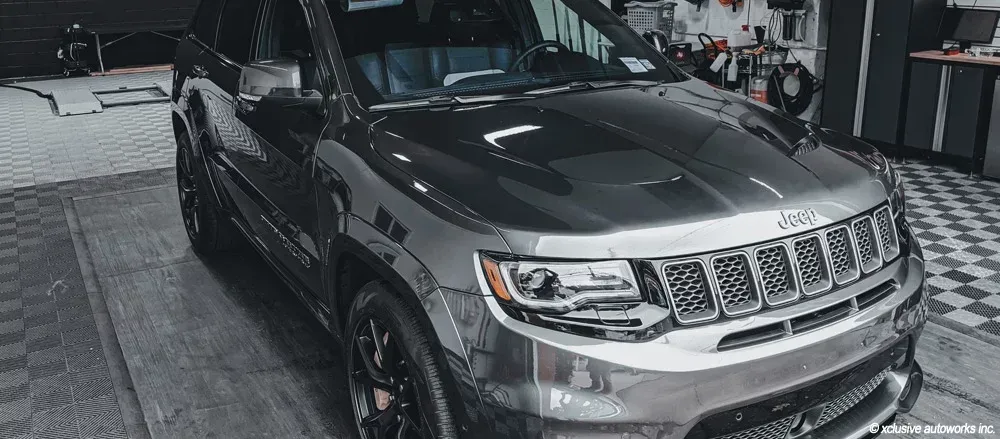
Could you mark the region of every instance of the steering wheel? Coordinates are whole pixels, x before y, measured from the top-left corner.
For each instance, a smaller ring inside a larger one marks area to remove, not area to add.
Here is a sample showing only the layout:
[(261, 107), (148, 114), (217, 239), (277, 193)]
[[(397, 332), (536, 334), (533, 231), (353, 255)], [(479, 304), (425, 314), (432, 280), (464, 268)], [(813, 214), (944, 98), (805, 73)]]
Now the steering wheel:
[(551, 47), (555, 47), (560, 51), (571, 51), (569, 48), (560, 42), (551, 40), (544, 40), (527, 47), (513, 62), (507, 72), (511, 72), (528, 58), (528, 56), (535, 52)]

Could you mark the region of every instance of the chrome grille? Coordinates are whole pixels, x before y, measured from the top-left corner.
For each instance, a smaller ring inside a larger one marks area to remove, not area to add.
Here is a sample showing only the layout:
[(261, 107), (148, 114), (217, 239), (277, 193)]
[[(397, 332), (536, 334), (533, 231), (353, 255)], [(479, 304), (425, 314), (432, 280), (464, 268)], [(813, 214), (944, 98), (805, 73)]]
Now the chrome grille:
[(709, 288), (710, 283), (706, 276), (706, 272), (701, 261), (692, 260), (669, 263), (664, 266), (664, 273), (668, 294), (676, 316), (683, 323), (692, 323), (709, 318), (714, 318), (715, 314), (710, 302), (711, 292)]
[(817, 428), (831, 421), (849, 410), (868, 396), (883, 382), (887, 375), (888, 370), (884, 370), (867, 382), (833, 401), (827, 404), (816, 424)]
[(760, 306), (760, 301), (754, 279), (754, 274), (746, 254), (741, 253), (721, 255), (712, 259), (712, 268), (721, 301), (722, 308), (728, 315), (736, 315), (757, 310)]
[(786, 436), (792, 424), (794, 417), (790, 417), (731, 434), (716, 437), (715, 439), (781, 439)]
[(808, 295), (815, 294), (829, 290), (832, 285), (829, 276), (829, 266), (819, 237), (814, 235), (799, 239), (793, 242), (793, 249), (804, 293)]
[(860, 256), (860, 262), (863, 264), (868, 264), (874, 259), (874, 249), (872, 246), (870, 235), (864, 220), (855, 222), (853, 226), (858, 245)]
[(794, 302), (805, 296), (813, 296), (832, 290), (835, 285), (845, 285), (881, 268), (884, 261), (892, 261), (901, 251), (897, 231), (888, 206), (882, 206), (874, 211), (822, 229), (761, 244), (720, 253), (699, 255), (680, 260), (661, 261), (661, 275), (674, 316), (680, 324), (693, 324), (715, 320), (722, 312), (731, 317), (754, 312), (766, 305), (772, 307)]
[(798, 289), (791, 263), (788, 256), (787, 248), (782, 244), (767, 247), (763, 247), (756, 250), (755, 257), (764, 297), (766, 302), (771, 305), (777, 305), (791, 301), (798, 297)]
[(845, 226), (840, 226), (828, 230), (826, 234), (827, 246), (830, 253), (834, 277), (838, 284), (845, 284), (856, 280), (860, 274), (857, 261), (858, 258), (855, 252), (855, 245), (852, 241), (849, 229)]
[(874, 223), (877, 230), (883, 256), (886, 260), (890, 260), (899, 254), (898, 240), (894, 224), (888, 207), (883, 207), (875, 212), (874, 217)]
[(865, 273), (870, 273), (881, 267), (882, 261), (882, 256), (873, 239), (874, 235), (874, 227), (871, 218), (866, 217), (857, 220), (852, 223), (852, 229), (854, 233), (859, 255), (861, 270)]

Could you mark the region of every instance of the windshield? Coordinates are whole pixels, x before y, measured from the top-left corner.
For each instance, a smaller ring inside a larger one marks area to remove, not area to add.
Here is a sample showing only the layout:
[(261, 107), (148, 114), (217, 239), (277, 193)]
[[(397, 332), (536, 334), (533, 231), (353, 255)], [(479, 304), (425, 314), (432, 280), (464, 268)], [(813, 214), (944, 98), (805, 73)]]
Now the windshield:
[(356, 95), (364, 106), (442, 96), (474, 96), (523, 93), (541, 88), (582, 81), (676, 81), (683, 77), (665, 59), (598, 0), (403, 0), (400, 5), (348, 12), (342, 10), (340, 1), (331, 2), (332, 19)]

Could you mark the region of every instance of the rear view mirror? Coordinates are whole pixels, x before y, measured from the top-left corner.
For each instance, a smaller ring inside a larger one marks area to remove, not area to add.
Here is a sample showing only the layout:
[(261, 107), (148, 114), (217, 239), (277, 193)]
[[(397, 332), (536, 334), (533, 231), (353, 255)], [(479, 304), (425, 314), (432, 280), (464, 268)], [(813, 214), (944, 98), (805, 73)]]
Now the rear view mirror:
[(404, 0), (341, 0), (341, 5), (344, 11), (349, 12), (371, 9), (398, 6), (402, 4)]
[(643, 33), (643, 38), (653, 46), (658, 51), (666, 55), (668, 52), (670, 40), (666, 33), (660, 30), (650, 30)]

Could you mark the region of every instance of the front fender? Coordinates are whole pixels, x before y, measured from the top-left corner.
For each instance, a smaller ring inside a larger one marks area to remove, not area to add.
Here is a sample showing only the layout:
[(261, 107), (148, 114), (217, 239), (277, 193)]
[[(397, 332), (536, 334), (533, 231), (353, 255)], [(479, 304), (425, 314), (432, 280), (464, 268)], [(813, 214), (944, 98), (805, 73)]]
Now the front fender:
[[(342, 258), (348, 255), (361, 259), (381, 277), (389, 282), (413, 308), (425, 311), (421, 315), (425, 327), (432, 331), (431, 338), (441, 362), (447, 367), (449, 374), (444, 380), (448, 387), (449, 399), (463, 404), (455, 408), (459, 423), (463, 430), (488, 432), (488, 420), (483, 417), (484, 409), (465, 349), (440, 287), (428, 271), (415, 257), (373, 225), (352, 214), (345, 213), (341, 216), (347, 231), (335, 238), (331, 251), (330, 267), (338, 267)], [(342, 328), (345, 322), (340, 321), (341, 312), (333, 312), (332, 317), (335, 321), (332, 328)], [(332, 270), (332, 285), (340, 285), (336, 270)], [(333, 302), (340, 307), (350, 305), (340, 301), (338, 296)]]

